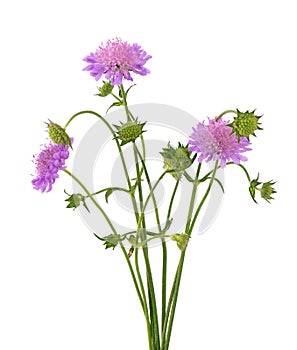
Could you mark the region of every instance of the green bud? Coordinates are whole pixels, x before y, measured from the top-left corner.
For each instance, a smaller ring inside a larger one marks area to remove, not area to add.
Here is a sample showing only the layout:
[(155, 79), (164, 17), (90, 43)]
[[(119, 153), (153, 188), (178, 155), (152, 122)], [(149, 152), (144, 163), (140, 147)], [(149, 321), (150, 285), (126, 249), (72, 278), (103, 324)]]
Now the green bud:
[(63, 128), (59, 125), (49, 120), (49, 123), (47, 123), (48, 129), (48, 134), (50, 138), (54, 143), (59, 144), (63, 144), (64, 146), (69, 145), (71, 148), (71, 140), (64, 128)]
[(255, 199), (255, 195), (257, 187), (258, 186), (262, 183), (258, 181), (259, 177), (259, 172), (257, 178), (253, 180), (250, 182), (249, 191), (252, 198), (255, 203), (257, 203), (257, 201)]
[(176, 242), (178, 247), (181, 251), (185, 250), (188, 244), (189, 238), (190, 238), (188, 234), (181, 234), (177, 233), (173, 235), (172, 234), (171, 239)]
[(250, 135), (256, 136), (255, 133), (256, 130), (262, 130), (262, 128), (258, 125), (260, 125), (259, 120), (262, 116), (257, 116), (254, 114), (255, 110), (251, 112), (247, 111), (244, 113), (240, 112), (237, 108), (237, 117), (235, 117), (232, 123), (228, 124), (228, 126), (232, 127), (232, 131), (231, 134), (236, 133), (237, 136), (239, 141), (241, 137), (245, 137), (249, 140)]
[(276, 191), (272, 186), (276, 183), (271, 180), (271, 181), (263, 183), (261, 190), (261, 197), (266, 200), (266, 201), (270, 203), (270, 200), (275, 198), (271, 197), (272, 194), (276, 193)]
[(64, 201), (68, 202), (68, 206), (67, 204), (66, 208), (73, 208), (73, 210), (74, 210), (82, 204), (86, 209), (89, 213), (90, 211), (85, 202), (86, 197), (81, 194), (77, 193), (70, 195), (64, 190), (64, 191), (69, 197)]
[(109, 83), (111, 82), (107, 82), (103, 81), (103, 86), (98, 88), (99, 92), (100, 93), (96, 94), (97, 96), (104, 97), (109, 96), (107, 95), (111, 94), (112, 90), (113, 90), (114, 86)]
[(134, 142), (143, 132), (143, 128), (145, 124), (146, 123), (138, 123), (137, 120), (135, 121), (130, 121), (120, 125), (121, 126), (118, 126), (114, 125), (117, 130), (118, 138), (122, 141), (121, 144), (122, 145), (126, 144), (130, 142)]
[(186, 169), (191, 166), (192, 162), (190, 156), (191, 153), (188, 151), (188, 147), (184, 146), (179, 143), (177, 148), (176, 149), (169, 144), (171, 143), (168, 143), (168, 147), (167, 148), (163, 148), (163, 152), (160, 152), (164, 159), (164, 169), (167, 170), (175, 170), (171, 172), (171, 174), (175, 179), (179, 180)]
[(107, 236), (100, 240), (104, 240), (105, 249), (109, 249), (110, 248), (114, 249), (121, 240), (121, 236), (117, 234), (111, 234)]

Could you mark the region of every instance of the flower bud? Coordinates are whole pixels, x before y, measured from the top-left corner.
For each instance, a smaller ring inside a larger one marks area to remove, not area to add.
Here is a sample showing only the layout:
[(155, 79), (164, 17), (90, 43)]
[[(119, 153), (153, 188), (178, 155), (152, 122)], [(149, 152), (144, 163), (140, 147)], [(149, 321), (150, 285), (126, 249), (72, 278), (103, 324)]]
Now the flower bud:
[(130, 142), (134, 142), (143, 132), (143, 127), (146, 123), (139, 123), (136, 121), (130, 121), (123, 124), (120, 126), (115, 126), (118, 131), (118, 138), (122, 141), (121, 145), (123, 145)]
[(257, 201), (255, 199), (255, 195), (257, 187), (258, 186), (262, 183), (258, 181), (259, 177), (259, 172), (257, 178), (253, 180), (250, 182), (249, 191), (252, 198), (255, 203), (257, 203)]
[(238, 141), (243, 137), (247, 138), (249, 140), (250, 135), (256, 136), (255, 133), (256, 130), (262, 130), (262, 128), (258, 125), (260, 125), (259, 120), (262, 116), (257, 116), (254, 114), (255, 110), (251, 112), (247, 111), (244, 113), (240, 112), (237, 108), (237, 117), (235, 117), (232, 123), (228, 124), (229, 127), (232, 127), (232, 131), (231, 134), (236, 133), (237, 138), (238, 136)]
[(190, 157), (190, 153), (187, 146), (186, 147), (182, 145), (179, 143), (177, 148), (176, 149), (171, 146), (169, 142), (167, 148), (163, 148), (163, 152), (160, 152), (164, 159), (164, 169), (169, 170), (175, 170), (171, 172), (171, 174), (174, 178), (178, 180), (186, 169), (191, 166), (192, 162)]
[(48, 129), (48, 134), (50, 138), (54, 143), (58, 144), (62, 144), (65, 146), (69, 145), (71, 148), (71, 143), (72, 143), (70, 138), (66, 132), (64, 128), (63, 128), (59, 125), (49, 120), (50, 123), (47, 123)]
[(174, 241), (176, 241), (178, 248), (183, 251), (185, 249), (186, 249), (189, 239), (190, 238), (188, 234), (181, 234), (177, 233), (173, 235), (172, 234), (171, 239)]
[(271, 181), (263, 183), (261, 190), (261, 197), (266, 200), (266, 201), (270, 203), (270, 200), (275, 198), (271, 197), (272, 194), (276, 193), (275, 189), (272, 186), (276, 183), (271, 180)]
[(114, 86), (109, 83), (111, 82), (107, 82), (103, 81), (103, 86), (98, 88), (99, 92), (100, 93), (96, 94), (97, 96), (104, 97), (109, 96), (107, 95), (111, 94), (112, 90), (113, 90)]

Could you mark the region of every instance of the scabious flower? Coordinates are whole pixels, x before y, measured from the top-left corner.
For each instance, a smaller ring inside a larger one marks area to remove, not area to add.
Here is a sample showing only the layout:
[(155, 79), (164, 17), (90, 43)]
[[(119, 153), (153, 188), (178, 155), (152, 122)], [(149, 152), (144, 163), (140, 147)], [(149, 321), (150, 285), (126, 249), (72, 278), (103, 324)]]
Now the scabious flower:
[[(70, 145), (58, 144), (51, 142), (49, 144), (45, 145), (39, 154), (34, 156), (34, 162), (36, 166), (36, 177), (32, 181), (33, 187), (37, 190), (41, 190), (41, 192), (47, 192), (51, 191), (52, 187), (56, 180), (59, 176), (58, 171), (66, 168), (65, 162), (69, 155), (69, 149)], [(71, 139), (71, 143), (73, 143), (73, 139)]]
[(216, 160), (220, 161), (220, 166), (224, 169), (227, 161), (232, 161), (238, 165), (241, 161), (246, 161), (248, 158), (240, 154), (252, 149), (249, 148), (250, 142), (245, 138), (240, 138), (239, 142), (236, 135), (231, 133), (232, 129), (227, 125), (228, 123), (221, 118), (217, 119), (208, 119), (208, 125), (204, 122), (198, 124), (196, 128), (194, 128), (189, 141), (189, 151), (200, 154), (197, 161), (201, 163), (204, 159), (207, 162), (211, 160)]
[(90, 64), (83, 69), (85, 71), (90, 71), (90, 75), (94, 77), (98, 81), (104, 73), (106, 79), (110, 80), (111, 85), (121, 85), (123, 78), (131, 81), (133, 80), (130, 74), (130, 71), (143, 76), (151, 72), (148, 69), (144, 67), (145, 63), (152, 57), (145, 52), (145, 51), (141, 49), (141, 46), (135, 43), (132, 45), (126, 42), (122, 42), (121, 39), (116, 38), (116, 39), (108, 41), (105, 46), (101, 45), (96, 51), (82, 60)]

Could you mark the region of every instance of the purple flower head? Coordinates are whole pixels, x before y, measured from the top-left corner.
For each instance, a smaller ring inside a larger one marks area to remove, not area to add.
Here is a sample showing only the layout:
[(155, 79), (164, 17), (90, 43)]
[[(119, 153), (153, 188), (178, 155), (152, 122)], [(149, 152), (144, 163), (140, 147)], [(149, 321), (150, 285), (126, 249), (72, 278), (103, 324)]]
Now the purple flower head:
[(198, 154), (198, 162), (202, 163), (203, 159), (207, 162), (211, 160), (219, 160), (222, 168), (226, 166), (226, 161), (232, 161), (238, 165), (241, 161), (246, 161), (247, 157), (243, 156), (241, 153), (251, 150), (252, 149), (247, 147), (251, 144), (246, 138), (240, 138), (239, 143), (236, 134), (231, 134), (232, 128), (226, 125), (230, 122), (223, 121), (220, 117), (218, 120), (214, 119), (208, 119), (208, 125), (199, 122), (196, 128), (194, 128), (189, 141), (189, 150)]
[(101, 45), (96, 51), (82, 60), (90, 64), (83, 69), (85, 71), (90, 71), (90, 75), (94, 77), (98, 81), (105, 73), (105, 78), (111, 81), (111, 85), (118, 85), (122, 84), (122, 79), (133, 80), (130, 74), (130, 71), (140, 75), (145, 75), (151, 72), (148, 69), (144, 67), (145, 63), (153, 56), (148, 55), (139, 45), (135, 43), (131, 45), (126, 42), (122, 42), (121, 39), (116, 38), (107, 42), (105, 46)]
[[(59, 176), (58, 171), (66, 168), (65, 164), (65, 160), (69, 157), (69, 145), (57, 144), (50, 142), (49, 144), (45, 145), (39, 154), (34, 156), (34, 162), (36, 166), (36, 177), (32, 181), (33, 187), (37, 190), (41, 190), (42, 193), (51, 191), (53, 185), (55, 181)], [(71, 143), (73, 143), (73, 139), (71, 139)]]

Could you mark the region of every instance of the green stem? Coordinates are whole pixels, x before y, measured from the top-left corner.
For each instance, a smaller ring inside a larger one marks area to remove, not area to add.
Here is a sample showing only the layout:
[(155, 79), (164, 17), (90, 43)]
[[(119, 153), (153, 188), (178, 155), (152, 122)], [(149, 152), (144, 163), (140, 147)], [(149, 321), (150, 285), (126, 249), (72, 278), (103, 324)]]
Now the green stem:
[[(88, 114), (94, 115), (95, 116), (101, 120), (109, 130), (112, 135), (114, 140), (115, 140), (117, 147), (121, 160), (125, 176), (129, 190), (130, 192), (132, 187), (127, 168), (126, 164), (120, 144), (116, 135), (112, 127), (107, 121), (106, 119), (96, 112), (91, 110), (85, 110), (77, 113), (72, 116), (67, 122), (64, 127), (65, 130), (73, 120), (77, 117), (81, 115)], [(133, 208), (136, 218), (137, 220), (138, 216), (138, 210), (135, 199), (133, 194), (131, 192), (131, 197)]]
[(100, 119), (110, 131), (116, 143), (121, 159), (126, 179), (128, 184), (129, 190), (131, 189), (131, 184), (128, 173), (127, 167), (125, 162), (120, 144), (114, 131), (112, 127), (107, 121), (106, 119), (96, 112), (95, 112), (91, 110), (85, 110), (77, 113), (72, 116), (67, 122), (64, 127), (65, 130), (73, 120), (80, 115), (89, 114), (93, 115)]
[(186, 224), (185, 233), (187, 233), (189, 228), (190, 223), (193, 212), (195, 201), (196, 197), (197, 189), (199, 182), (198, 180), (201, 169), (202, 164), (200, 162), (197, 168), (195, 179), (193, 182), (193, 186), (191, 198), (188, 213), (187, 220)]
[(220, 114), (220, 115), (216, 117), (216, 120), (220, 119), (222, 117), (226, 114), (230, 113), (234, 113), (237, 114), (237, 111), (235, 110), (225, 110), (225, 111)]
[(218, 161), (216, 161), (215, 164), (209, 184), (205, 193), (200, 203), (197, 208), (190, 226), (189, 229), (189, 233), (188, 231), (189, 236), (190, 236), (192, 232), (197, 218), (200, 211), (208, 196), (210, 192), (212, 186), (215, 179), (216, 172), (218, 168)]
[(122, 84), (118, 86), (120, 87), (119, 88), (121, 92), (122, 96), (123, 103), (125, 110), (127, 118), (127, 121), (131, 121), (130, 113), (128, 108), (126, 96), (126, 93)]
[[(144, 302), (140, 292), (139, 286), (138, 286), (134, 271), (132, 266), (128, 255), (125, 248), (124, 247), (122, 242), (119, 243), (129, 268), (130, 272), (132, 276), (133, 282), (136, 290), (143, 310), (146, 316), (147, 309)], [(146, 319), (148, 319), (147, 316)]]
[(249, 183), (251, 182), (251, 180), (248, 172), (246, 168), (241, 164), (236, 164), (232, 162), (228, 163), (229, 164), (233, 164), (238, 166), (242, 168), (247, 178)]
[[(186, 248), (182, 251), (174, 283), (173, 289), (172, 305), (169, 322), (168, 328), (165, 341), (163, 350), (168, 350), (172, 329), (175, 313), (178, 297), (180, 284), (183, 268), (186, 250)], [(186, 232), (189, 236), (191, 236), (195, 223), (199, 213), (209, 194), (214, 181), (216, 172), (218, 167), (218, 161), (216, 161), (210, 182), (206, 191), (195, 213), (191, 223), (188, 221), (187, 225)], [(196, 178), (198, 179), (200, 168), (199, 171), (197, 169)], [(194, 188), (192, 193), (193, 195)], [(190, 207), (192, 212), (191, 205)]]
[[(143, 284), (140, 284), (140, 290), (139, 288), (135, 274), (129, 258), (127, 253), (122, 243), (120, 241), (120, 245), (123, 252), (130, 271), (133, 281), (134, 285), (136, 289), (137, 293), (139, 299), (145, 316), (147, 328), (147, 333), (148, 337), (149, 347), (150, 350), (154, 350), (151, 337), (151, 328), (146, 299), (145, 293), (144, 289)], [(137, 274), (140, 272), (136, 269)]]
[[(162, 322), (162, 350), (166, 348), (163, 348), (166, 344), (166, 334), (169, 317), (171, 313), (175, 295), (177, 291), (176, 287), (179, 282), (178, 281), (178, 268), (177, 270), (173, 284), (168, 302), (167, 308), (164, 319), (163, 324)], [(196, 195), (198, 183), (198, 180), (201, 168), (201, 163), (199, 163), (196, 173), (195, 180), (193, 180), (193, 186), (188, 213), (186, 227), (185, 232), (187, 232), (191, 219), (195, 202)], [(175, 196), (176, 189), (177, 191), (177, 186), (176, 186), (173, 193)], [(179, 263), (178, 267), (180, 265), (180, 261)], [(169, 344), (169, 339), (168, 341), (168, 346)]]
[[(243, 165), (239, 163), (240, 164), (237, 164), (233, 162), (227, 162), (226, 165), (234, 165), (238, 166), (242, 168), (249, 182), (251, 181), (249, 174), (247, 170)], [(213, 173), (214, 169), (212, 170), (206, 174), (203, 178), (200, 179), (200, 182), (203, 182), (208, 179), (211, 174)], [(217, 170), (221, 168), (221, 166), (219, 166), (218, 165)]]
[(122, 103), (122, 100), (113, 93), (110, 94), (119, 102)]
[(138, 256), (139, 250), (137, 249), (135, 249), (135, 266), (138, 279), (140, 286), (141, 291), (143, 300), (144, 300), (145, 314), (145, 319), (146, 317), (148, 335), (149, 347), (150, 350), (154, 350), (153, 340), (152, 335), (152, 329), (151, 331), (152, 326), (150, 320), (148, 309), (147, 298), (143, 282), (140, 270), (138, 260), (139, 262)]
[(174, 285), (173, 284), (174, 289), (173, 291), (171, 301), (172, 299), (172, 307), (170, 315), (169, 323), (165, 341), (164, 345), (161, 350), (168, 350), (172, 329), (175, 313), (178, 296), (181, 279), (184, 261), (186, 251), (186, 247), (181, 253), (180, 259), (178, 267), (175, 278)]
[[(153, 333), (150, 337), (150, 347), (152, 346), (151, 341), (153, 341), (153, 343), (156, 347), (156, 350), (160, 349), (159, 348), (158, 320), (156, 303), (153, 282), (148, 253), (146, 244), (144, 245), (142, 250), (143, 250), (144, 257), (147, 275), (148, 290), (148, 294), (150, 306), (151, 316), (151, 325)], [(144, 214), (147, 203), (143, 204), (143, 200), (141, 182), (141, 172), (140, 172), (137, 160), (137, 153), (135, 153), (135, 159), (137, 175), (139, 196), (140, 204), (141, 215), (136, 217), (138, 225), (137, 232), (138, 233), (142, 224), (145, 229), (145, 219)], [(131, 121), (133, 119), (127, 105), (126, 93), (122, 85), (120, 85), (120, 89), (127, 118), (127, 121)], [(143, 291), (143, 296), (145, 297), (142, 278), (139, 267), (138, 256), (138, 248), (136, 248), (135, 257), (135, 263), (139, 282)], [(137, 233), (136, 235), (136, 241), (137, 243)]]
[(165, 170), (160, 176), (154, 185), (153, 185), (151, 190), (147, 196), (147, 197), (144, 203), (143, 208), (140, 214), (137, 225), (136, 236), (136, 242), (138, 238), (142, 220), (143, 219), (146, 208), (150, 199), (153, 194), (154, 191), (159, 184), (163, 178), (167, 173), (172, 172), (169, 170)]
[[(94, 196), (101, 193), (108, 191), (110, 189), (115, 190), (119, 190), (125, 192), (129, 194), (131, 194), (129, 190), (119, 187), (109, 187), (105, 188), (96, 192), (92, 193), (91, 196)], [(85, 198), (89, 198), (88, 194), (86, 197), (85, 195)]]
[(87, 195), (91, 200), (97, 208), (101, 213), (107, 222), (114, 234), (117, 234), (116, 230), (113, 225), (111, 221), (105, 212), (102, 208), (94, 198), (93, 196), (84, 185), (76, 176), (66, 169), (63, 170), (63, 171), (75, 180), (86, 193)]
[[(161, 322), (162, 328), (161, 330), (163, 335), (165, 325), (166, 313), (167, 288), (167, 248), (166, 243), (164, 239), (162, 239), (162, 251), (163, 255), (162, 264), (162, 307)], [(175, 196), (176, 195), (179, 184), (179, 180), (177, 180), (174, 187), (171, 197), (167, 213), (166, 222), (169, 220)]]
[(163, 239), (169, 237), (170, 237), (172, 236), (163, 232), (162, 233), (153, 235), (152, 237), (148, 238), (147, 238), (143, 240), (139, 243), (135, 244), (134, 248), (139, 248), (144, 246), (148, 244), (147, 243), (155, 239)]
[(146, 167), (145, 161), (142, 157), (142, 156), (135, 143), (133, 143), (134, 150), (136, 151), (139, 157), (142, 164), (143, 169), (145, 174), (148, 185), (151, 192), (151, 196), (153, 201), (156, 219), (157, 224), (159, 232), (160, 234), (161, 230), (161, 226), (159, 216), (158, 208), (156, 200), (154, 193), (154, 190), (152, 193), (152, 185), (150, 179), (149, 174)]
[[(156, 345), (156, 349), (159, 349), (160, 345), (159, 335), (158, 316), (154, 286), (150, 264), (147, 243), (150, 239), (147, 240), (145, 230), (145, 218), (143, 214), (142, 219), (142, 226), (143, 230), (142, 233), (141, 241), (143, 245), (143, 251), (146, 269), (147, 276), (148, 290), (149, 300), (151, 312), (151, 319), (153, 330), (154, 344)], [(146, 177), (150, 190), (152, 190), (152, 186), (150, 180), (146, 167), (144, 160), (143, 160), (139, 151), (134, 142), (133, 144), (137, 176), (137, 179), (140, 180), (140, 171), (138, 163), (138, 156), (140, 158)], [(144, 212), (143, 205), (143, 199), (141, 181), (138, 181), (139, 198), (140, 202), (141, 213)], [(159, 232), (161, 232), (161, 227), (159, 221), (158, 213), (155, 199), (154, 192), (150, 192), (154, 201), (156, 215), (157, 217)]]

